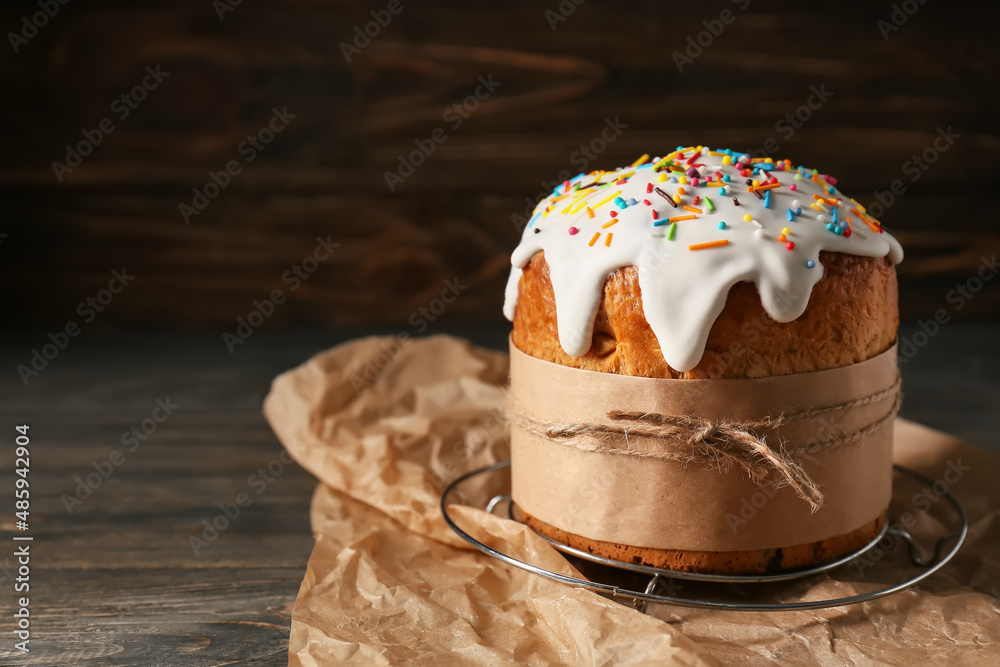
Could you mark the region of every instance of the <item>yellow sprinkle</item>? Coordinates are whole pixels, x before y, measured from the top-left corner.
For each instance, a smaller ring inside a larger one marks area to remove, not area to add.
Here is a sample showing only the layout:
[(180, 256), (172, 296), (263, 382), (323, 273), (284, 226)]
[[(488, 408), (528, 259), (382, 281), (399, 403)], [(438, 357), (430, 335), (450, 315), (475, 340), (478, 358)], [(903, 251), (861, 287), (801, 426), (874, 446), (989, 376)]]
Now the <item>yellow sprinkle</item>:
[(679, 195), (677, 194), (675, 194), (672, 199), (675, 203), (679, 204), (681, 203), (681, 199)]
[(715, 151), (710, 151), (708, 154), (708, 155), (713, 156), (718, 156), (725, 155), (724, 153)]
[(617, 224), (618, 220), (619, 219), (615, 218), (602, 225), (602, 229), (605, 229)]
[(822, 212), (825, 210), (817, 203), (815, 202), (810, 205), (810, 206), (816, 210)]
[(678, 182), (683, 185), (687, 183), (687, 179), (685, 175), (684, 177), (683, 175), (678, 178)]
[(597, 241), (601, 234), (600, 232), (596, 232), (589, 242), (588, 245), (592, 247), (596, 242)]
[(594, 213), (592, 209), (588, 206), (587, 208), (586, 206), (586, 210), (589, 218), (594, 218)]
[(616, 197), (622, 193), (618, 190), (608, 196), (600, 201), (592, 205), (592, 208), (597, 208), (608, 202), (612, 200)]
[(759, 186), (760, 185), (760, 181), (758, 179), (754, 179), (751, 184), (755, 187)]
[(613, 234), (609, 232), (606, 237), (604, 245), (607, 247), (611, 246), (610, 245), (612, 240)]
[(723, 165), (731, 165), (732, 163), (732, 157), (728, 155), (724, 156), (722, 161)]
[(584, 207), (585, 207), (587, 203), (586, 200), (583, 200), (571, 206), (567, 206), (566, 210), (571, 214), (575, 214)]
[(658, 181), (661, 182), (666, 182), (669, 178), (668, 174), (664, 173), (660, 173), (658, 177)]
[(650, 156), (648, 154), (644, 154), (639, 158), (630, 166), (635, 167), (636, 167), (644, 163), (648, 160)]
[(786, 227), (782, 229), (782, 234), (786, 234), (784, 235), (790, 234), (790, 229), (787, 227)]
[(744, 216), (744, 220), (748, 222), (752, 220), (752, 215), (750, 214), (745, 214)]

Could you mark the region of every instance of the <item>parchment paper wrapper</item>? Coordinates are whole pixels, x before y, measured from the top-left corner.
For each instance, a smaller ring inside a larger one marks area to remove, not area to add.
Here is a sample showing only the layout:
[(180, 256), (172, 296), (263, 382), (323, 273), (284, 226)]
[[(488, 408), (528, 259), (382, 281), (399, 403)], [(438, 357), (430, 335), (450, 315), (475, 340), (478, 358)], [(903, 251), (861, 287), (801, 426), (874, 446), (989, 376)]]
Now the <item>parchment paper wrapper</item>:
[[(874, 521), (886, 511), (892, 492), (892, 420), (854, 443), (825, 448), (822, 443), (859, 431), (885, 418), (891, 411), (895, 393), (870, 402), (794, 421), (778, 429), (758, 429), (772, 448), (782, 443), (823, 494), (823, 506), (816, 512), (773, 472), (755, 483), (740, 467), (719, 468), (714, 461), (682, 462), (650, 456), (649, 451), (663, 446), (659, 440), (635, 436), (615, 443), (600, 443), (604, 451), (592, 451), (540, 435), (515, 423), (511, 434), (513, 497), (519, 507), (550, 525), (591, 539), (640, 547), (702, 551), (729, 551), (776, 548), (809, 543), (848, 533)], [(848, 404), (894, 385), (898, 376), (895, 348), (862, 363), (825, 371), (756, 379), (681, 380), (635, 377), (576, 369), (533, 358), (510, 344), (510, 401), (512, 409), (549, 424), (621, 425), (607, 416), (614, 410), (706, 419), (760, 420), (794, 412)], [(592, 445), (596, 439), (583, 436), (582, 445)], [(681, 450), (683, 446), (668, 444), (666, 452)]]
[[(506, 355), (474, 348), (462, 341), (438, 336), (401, 345), (395, 338), (368, 338), (327, 351), (277, 378), (265, 403), (265, 415), (292, 456), (320, 479), (310, 514), (316, 543), (293, 611), (289, 665), (378, 664), (474, 665), (529, 664), (954, 665), (1000, 664), (1000, 484), (1000, 459), (944, 435), (899, 419), (896, 425), (894, 460), (936, 480), (960, 478), (948, 488), (963, 502), (972, 525), (969, 540), (953, 563), (915, 589), (862, 605), (806, 612), (758, 613), (718, 612), (650, 605), (647, 615), (588, 591), (572, 588), (511, 568), (466, 546), (446, 526), (437, 509), (441, 486), (458, 474), (508, 457), (506, 430), (499, 416), (505, 403)], [(525, 527), (472, 508), (454, 507), (457, 520), (478, 538), (515, 556), (566, 574), (574, 570), (561, 556)], [(872, 585), (856, 583), (850, 570), (797, 583), (795, 593), (802, 599), (858, 594)], [(933, 515), (918, 512), (915, 498), (892, 510), (916, 512), (918, 528), (937, 525)], [(479, 503), (502, 488), (485, 485), (468, 489), (469, 501)]]

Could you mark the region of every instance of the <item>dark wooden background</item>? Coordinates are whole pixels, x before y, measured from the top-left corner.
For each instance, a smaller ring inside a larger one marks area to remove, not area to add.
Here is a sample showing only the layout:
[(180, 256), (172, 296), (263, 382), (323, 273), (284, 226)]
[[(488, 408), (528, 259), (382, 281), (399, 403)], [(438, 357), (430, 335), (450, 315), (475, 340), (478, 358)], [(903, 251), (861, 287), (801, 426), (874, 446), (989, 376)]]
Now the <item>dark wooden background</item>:
[[(0, 153), (0, 262), (8, 325), (57, 326), (75, 317), (75, 305), (107, 284), (111, 269), (125, 267), (138, 278), (94, 323), (95, 327), (157, 327), (228, 328), (280, 282), (282, 273), (312, 251), (317, 236), (330, 236), (342, 248), (266, 322), (267, 327), (402, 324), (455, 276), (469, 287), (437, 322), (498, 324), (509, 253), (519, 235), (512, 218), (570, 163), (574, 150), (599, 135), (606, 117), (618, 117), (629, 127), (591, 167), (611, 167), (688, 142), (753, 149), (775, 136), (782, 156), (839, 176), (843, 190), (866, 203), (903, 173), (903, 162), (931, 145), (939, 127), (951, 127), (962, 137), (883, 217), (909, 251), (900, 273), (904, 318), (924, 317), (947, 305), (946, 294), (1000, 246), (995, 209), (998, 144), (997, 41), (1000, 5), (929, 1), (885, 40), (876, 22), (891, 18), (892, 2), (786, 3), (753, 0), (744, 13), (733, 2), (585, 2), (553, 30), (544, 14), (559, 2), (403, 2), (404, 10), (348, 65), (338, 46), (387, 2), (243, 2), (220, 21), (211, 0), (149, 2), (99, 1), (68, 4), (17, 53), (0, 44), (3, 149)], [(245, 136), (265, 125), (276, 105), (297, 117), (204, 212), (185, 226), (177, 207), (230, 159)], [(443, 111), (472, 92), (479, 76), (491, 74), (503, 85), (393, 194), (382, 174), (442, 122)], [(109, 113), (110, 102), (141, 80), (145, 66), (158, 64), (171, 75), (60, 184), (50, 165)], [(735, 11), (735, 21), (680, 74), (671, 57), (725, 8)], [(775, 131), (775, 123), (822, 85), (835, 94), (790, 140)], [(986, 319), (1000, 311), (999, 279), (954, 316)], [(35, 4), (21, 1), (0, 9), (0, 28), (14, 31)]]

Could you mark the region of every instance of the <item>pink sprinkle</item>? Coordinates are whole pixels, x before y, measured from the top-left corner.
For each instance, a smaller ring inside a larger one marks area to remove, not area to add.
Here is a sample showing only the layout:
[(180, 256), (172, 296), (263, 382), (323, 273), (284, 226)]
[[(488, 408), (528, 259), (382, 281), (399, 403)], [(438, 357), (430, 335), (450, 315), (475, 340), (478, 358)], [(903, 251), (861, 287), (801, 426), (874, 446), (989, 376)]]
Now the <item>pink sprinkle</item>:
[(699, 184), (699, 178), (697, 177), (692, 177), (691, 180), (691, 185), (694, 186), (698, 186)]
[(568, 230), (569, 234), (572, 235), (576, 235), (579, 231), (579, 229), (574, 226), (571, 226)]
[(654, 185), (650, 182), (651, 183), (647, 183), (646, 191), (647, 193), (651, 193), (653, 190)]
[(735, 168), (738, 170), (742, 170), (744, 169), (744, 165), (741, 161), (737, 161), (735, 164)]
[(789, 190), (792, 191), (796, 191), (797, 189), (797, 185), (793, 183), (789, 185)]
[(784, 171), (785, 167), (785, 166), (784, 162), (778, 162), (777, 165), (777, 170), (780, 171)]
[(824, 179), (831, 185), (836, 185), (837, 181), (837, 179), (831, 176), (825, 174)]

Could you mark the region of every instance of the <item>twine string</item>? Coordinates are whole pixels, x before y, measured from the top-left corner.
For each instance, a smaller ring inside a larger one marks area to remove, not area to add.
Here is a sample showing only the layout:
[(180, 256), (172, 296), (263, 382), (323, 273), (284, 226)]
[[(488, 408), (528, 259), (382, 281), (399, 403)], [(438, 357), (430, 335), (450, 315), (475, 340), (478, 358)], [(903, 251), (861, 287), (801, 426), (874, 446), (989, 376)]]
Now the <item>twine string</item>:
[[(859, 442), (894, 418), (901, 404), (900, 379), (898, 374), (891, 387), (832, 406), (789, 412), (756, 420), (710, 420), (697, 417), (618, 411), (607, 413), (613, 424), (547, 422), (539, 419), (522, 409), (511, 407), (511, 421), (524, 430), (582, 451), (645, 457), (688, 463), (707, 463), (720, 470), (739, 467), (758, 485), (772, 471), (778, 474), (777, 486), (790, 486), (815, 512), (823, 504), (823, 494), (805, 470), (793, 459), (796, 454), (807, 449), (812, 453)], [(892, 396), (893, 400), (890, 410), (881, 418), (851, 433), (812, 440), (809, 444), (790, 449), (781, 441), (773, 448), (760, 431), (773, 430), (796, 421), (808, 420), (830, 412), (850, 409), (878, 402)], [(630, 435), (655, 439), (664, 444), (653, 450), (632, 449)], [(626, 449), (616, 445), (625, 439)]]

